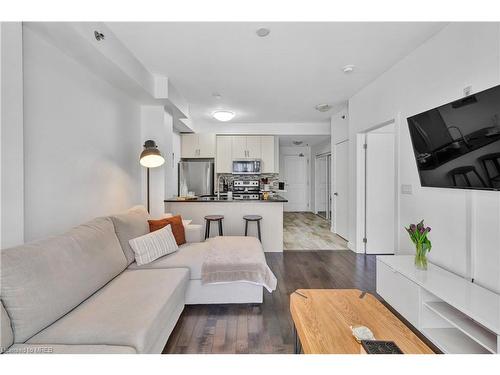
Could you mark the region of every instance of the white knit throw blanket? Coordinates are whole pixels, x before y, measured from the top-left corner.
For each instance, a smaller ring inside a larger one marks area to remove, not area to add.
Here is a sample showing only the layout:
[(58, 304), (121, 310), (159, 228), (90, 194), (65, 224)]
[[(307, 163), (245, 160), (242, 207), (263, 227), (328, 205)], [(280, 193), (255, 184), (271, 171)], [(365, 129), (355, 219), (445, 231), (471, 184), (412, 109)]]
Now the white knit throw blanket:
[(263, 286), (270, 292), (276, 289), (277, 283), (277, 279), (267, 264), (265, 258), (263, 249), (259, 240), (254, 237), (232, 236), (223, 236), (208, 239), (211, 249), (206, 254), (202, 268), (202, 283), (205, 284), (234, 282), (247, 282)]

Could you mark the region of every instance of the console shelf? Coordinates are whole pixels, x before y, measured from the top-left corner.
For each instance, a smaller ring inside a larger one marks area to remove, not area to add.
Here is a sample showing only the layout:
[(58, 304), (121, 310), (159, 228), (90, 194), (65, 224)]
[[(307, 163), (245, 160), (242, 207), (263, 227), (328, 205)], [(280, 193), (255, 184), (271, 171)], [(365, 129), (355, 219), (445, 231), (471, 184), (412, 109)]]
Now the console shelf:
[(380, 296), (445, 353), (500, 353), (500, 295), (468, 280), (431, 263), (426, 271), (415, 269), (413, 256), (377, 256), (377, 292)]
[[(497, 336), (477, 323), (467, 316), (445, 302), (433, 301), (435, 302), (425, 302), (424, 305), (452, 325), (461, 332), (477, 343), (484, 349), (492, 353), (497, 353)], [(459, 335), (456, 332), (454, 336)]]

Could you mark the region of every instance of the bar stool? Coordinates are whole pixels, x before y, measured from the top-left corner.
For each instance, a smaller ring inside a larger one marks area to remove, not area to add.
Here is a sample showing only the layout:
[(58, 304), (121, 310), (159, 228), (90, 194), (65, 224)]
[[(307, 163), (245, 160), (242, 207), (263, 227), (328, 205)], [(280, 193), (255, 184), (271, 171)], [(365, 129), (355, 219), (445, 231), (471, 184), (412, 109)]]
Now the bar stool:
[(205, 235), (205, 241), (210, 235), (210, 225), (212, 221), (216, 221), (218, 222), (219, 234), (221, 236), (223, 236), (223, 231), (222, 222), (225, 216), (221, 215), (208, 215), (204, 217), (204, 218), (206, 222)]
[(245, 236), (249, 235), (248, 234), (248, 223), (251, 222), (255, 222), (257, 223), (258, 235), (259, 240), (262, 242), (261, 237), (261, 232), (260, 221), (262, 220), (262, 216), (258, 215), (246, 215), (242, 218), (245, 220)]

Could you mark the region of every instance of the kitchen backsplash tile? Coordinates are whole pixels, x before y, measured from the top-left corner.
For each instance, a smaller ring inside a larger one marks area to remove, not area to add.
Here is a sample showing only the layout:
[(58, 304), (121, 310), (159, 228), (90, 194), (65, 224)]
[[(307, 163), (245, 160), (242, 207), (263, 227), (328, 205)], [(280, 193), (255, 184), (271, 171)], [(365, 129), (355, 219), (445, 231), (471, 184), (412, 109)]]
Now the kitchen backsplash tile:
[[(260, 181), (264, 178), (268, 178), (272, 189), (278, 189), (279, 174), (275, 173), (262, 174), (258, 175), (236, 175), (224, 173), (218, 175), (215, 177), (223, 176), (226, 180), (231, 189), (234, 180), (241, 180), (245, 181), (256, 180), (258, 179)], [(221, 192), (223, 185), (222, 178), (221, 177), (220, 186)], [(260, 188), (264, 188), (263, 187), (262, 181)], [(216, 190), (217, 192), (217, 185)]]

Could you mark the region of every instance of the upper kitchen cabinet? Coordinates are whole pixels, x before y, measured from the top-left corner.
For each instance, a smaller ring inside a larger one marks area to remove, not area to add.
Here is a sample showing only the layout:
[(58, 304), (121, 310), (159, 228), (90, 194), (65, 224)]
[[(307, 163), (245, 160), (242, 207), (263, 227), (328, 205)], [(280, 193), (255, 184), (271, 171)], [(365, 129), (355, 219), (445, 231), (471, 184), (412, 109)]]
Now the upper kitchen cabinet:
[(217, 137), (217, 145), (216, 168), (217, 173), (232, 173), (232, 161), (240, 159), (258, 159), (262, 161), (262, 173), (279, 173), (278, 160), (278, 155), (279, 149), (277, 143), (277, 138), (273, 136), (228, 136), (222, 135)]
[(215, 134), (205, 134), (183, 134), (181, 137), (181, 158), (214, 158), (216, 153), (216, 138)]
[(261, 136), (232, 136), (232, 150), (233, 159), (261, 159)]
[(245, 136), (232, 136), (230, 137), (226, 137), (231, 139), (232, 141), (232, 159), (244, 159), (248, 157), (247, 154), (247, 147), (246, 145), (247, 141), (247, 137)]
[(277, 161), (278, 159), (276, 155), (279, 150), (276, 146), (276, 140), (274, 136), (261, 136), (261, 153), (262, 169), (262, 173), (278, 173), (279, 169), (277, 165)]
[(216, 142), (217, 146), (216, 155), (216, 173), (232, 173), (232, 163), (233, 159), (232, 152), (232, 147), (233, 137), (227, 136), (218, 136)]
[(261, 138), (260, 136), (247, 136), (246, 139), (246, 144), (247, 158), (256, 159), (261, 159), (262, 156)]

